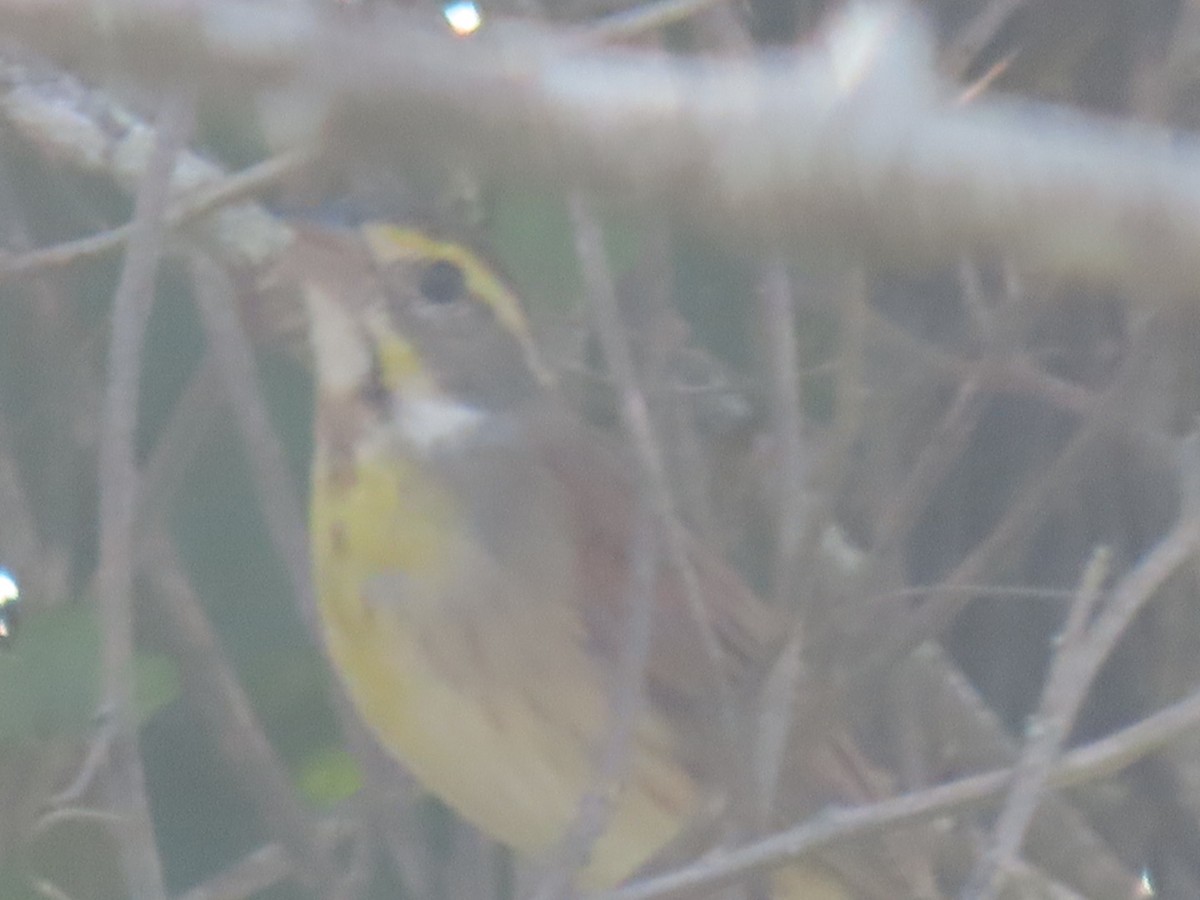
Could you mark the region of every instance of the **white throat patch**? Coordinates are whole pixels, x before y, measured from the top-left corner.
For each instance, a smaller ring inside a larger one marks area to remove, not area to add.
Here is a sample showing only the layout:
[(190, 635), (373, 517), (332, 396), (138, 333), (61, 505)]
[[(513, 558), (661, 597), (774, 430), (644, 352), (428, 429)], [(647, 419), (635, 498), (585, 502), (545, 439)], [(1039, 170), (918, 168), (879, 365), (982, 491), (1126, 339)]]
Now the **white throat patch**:
[(489, 413), (474, 406), (443, 398), (428, 397), (416, 399), (399, 399), (395, 413), (394, 422), (403, 440), (422, 453), (431, 455), (435, 453), (458, 448), (473, 437), (489, 418)]

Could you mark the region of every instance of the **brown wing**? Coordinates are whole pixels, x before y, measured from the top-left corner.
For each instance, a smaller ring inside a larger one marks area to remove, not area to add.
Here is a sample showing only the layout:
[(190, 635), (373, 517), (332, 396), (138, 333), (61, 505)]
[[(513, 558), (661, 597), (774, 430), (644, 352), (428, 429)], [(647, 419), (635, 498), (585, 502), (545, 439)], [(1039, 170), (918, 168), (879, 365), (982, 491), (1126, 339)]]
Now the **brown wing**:
[[(639, 509), (632, 468), (606, 436), (567, 415), (543, 414), (530, 426), (540, 461), (551, 470), (563, 489), (579, 549), (580, 596), (587, 606), (584, 614), (598, 647), (611, 651), (620, 639), (629, 600), (627, 579), (637, 516), (645, 514)], [(780, 647), (784, 632), (781, 615), (760, 601), (726, 562), (694, 545), (689, 560), (697, 576), (708, 621), (721, 645), (724, 676), (737, 684), (766, 665)], [(660, 571), (656, 592), (657, 614), (652, 669), (654, 686), (667, 688), (683, 696), (707, 694), (711, 680), (705, 670), (711, 664), (702, 653), (682, 574), (666, 562), (666, 552), (660, 554)]]
[[(540, 459), (565, 487), (578, 544), (580, 592), (590, 636), (605, 655), (614, 656), (628, 615), (629, 589), (622, 574), (629, 570), (635, 517), (640, 514), (629, 469), (618, 464), (621, 457), (598, 435), (582, 441), (578, 424), (568, 420), (543, 418), (536, 429)], [(647, 692), (652, 702), (683, 737), (678, 743), (683, 748), (711, 748), (719, 737), (710, 660), (703, 651), (680, 572), (663, 561), (657, 584), (653, 647), (647, 670)], [(736, 713), (747, 716), (747, 734), (754, 734), (757, 689), (789, 633), (786, 614), (765, 604), (752, 592), (738, 573), (718, 556), (693, 543), (689, 559), (699, 584), (705, 615), (720, 644), (722, 673), (737, 696), (750, 701)], [(839, 726), (819, 714), (813, 724), (821, 733), (796, 742), (785, 764), (775, 811), (785, 822), (812, 813), (826, 803), (861, 803), (884, 797), (891, 788), (885, 775), (871, 765)], [(901, 865), (892, 846), (861, 846), (834, 853), (830, 860), (863, 898), (905, 896), (928, 882), (920, 861), (920, 840), (905, 842)], [(689, 752), (685, 762), (707, 780), (720, 765), (711, 754)]]

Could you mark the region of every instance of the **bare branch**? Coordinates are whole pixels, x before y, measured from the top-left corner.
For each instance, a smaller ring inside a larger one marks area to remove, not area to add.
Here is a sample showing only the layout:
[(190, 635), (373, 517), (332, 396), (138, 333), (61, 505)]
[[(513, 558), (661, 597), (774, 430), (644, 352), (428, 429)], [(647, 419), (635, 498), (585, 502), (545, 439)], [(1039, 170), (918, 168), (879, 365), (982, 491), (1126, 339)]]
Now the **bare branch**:
[[(1023, 269), (1087, 277), (1097, 283), (1154, 285), (1160, 293), (1189, 294), (1200, 274), (1200, 153), (1162, 131), (1098, 120), (1057, 108), (994, 100), (959, 109), (940, 100), (917, 21), (885, 10), (849, 16), (824, 40), (803, 50), (754, 60), (679, 60), (645, 52), (581, 52), (579, 40), (544, 30), (492, 28), (490, 37), (464, 42), (417, 26), (401, 15), (314, 18), (310, 8), (284, 2), (180, 4), (133, 0), (103, 14), (85, 15), (77, 2), (30, 3), (0, 2), (0, 29), (54, 53), (77, 52), (96, 63), (120, 59), (124, 75), (171, 79), (186, 61), (210, 92), (244, 100), (248, 91), (290, 84), (310, 100), (309, 116), (350, 155), (370, 158), (456, 147), (476, 164), (612, 193), (720, 230), (720, 238), (755, 248), (789, 234), (795, 250), (907, 266), (950, 264), (980, 252), (1003, 250)], [(10, 96), (0, 99), (4, 116), (29, 133)]]
[(105, 784), (108, 801), (121, 818), (117, 831), (130, 896), (143, 900), (166, 897), (139, 751), (133, 692), (133, 633), (132, 610), (133, 538), (137, 481), (134, 444), (144, 332), (154, 298), (154, 285), (163, 243), (162, 217), (165, 211), (171, 175), (178, 155), (190, 136), (193, 106), (190, 97), (174, 96), (164, 103), (160, 129), (138, 191), (129, 250), (114, 299), (108, 377), (103, 406), (103, 429), (99, 447), (100, 525), (99, 560), (96, 572), (96, 589), (103, 611), (103, 663), (104, 703), (115, 720)]
[[(975, 775), (878, 803), (849, 809), (830, 810), (799, 826), (660, 877), (649, 878), (612, 891), (592, 895), (590, 900), (656, 900), (660, 898), (692, 896), (699, 887), (710, 889), (732, 882), (749, 871), (811, 853), (835, 842), (869, 834), (979, 804), (1002, 793), (1011, 781), (1013, 771), (1006, 769)], [(1200, 725), (1200, 692), (1193, 695), (1111, 736), (1065, 754), (1052, 771), (1048, 783), (1055, 788), (1062, 788), (1114, 773), (1186, 731)]]

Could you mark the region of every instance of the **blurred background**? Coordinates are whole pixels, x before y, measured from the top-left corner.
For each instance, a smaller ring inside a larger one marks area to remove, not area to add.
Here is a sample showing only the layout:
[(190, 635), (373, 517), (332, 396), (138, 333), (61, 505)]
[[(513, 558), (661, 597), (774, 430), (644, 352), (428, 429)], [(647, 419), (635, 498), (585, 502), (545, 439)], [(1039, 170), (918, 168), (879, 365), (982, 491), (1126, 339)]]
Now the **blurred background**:
[[(510, 175), (507, 164), (418, 135), (395, 151), (367, 126), (380, 111), (340, 108), (268, 53), (276, 28), (284, 35), (301, 8), (341, 29), (380, 16), (438, 40), (452, 28), (438, 3), (319, 2), (269, 9), (240, 4), (225, 36), (263, 54), (263, 83), (239, 94), (183, 52), (169, 59), (77, 24), (0, 0), (4, 100), (0, 132), (0, 556), (22, 592), (1, 611), (16, 627), (0, 652), (0, 897), (89, 899), (131, 897), (105, 774), (121, 745), (105, 668), (113, 649), (102, 594), (100, 442), (107, 428), (123, 235), (143, 173), (116, 153), (164, 108), (150, 74), (172, 65), (197, 102), (186, 153), (209, 188), (251, 176), (225, 203), (253, 224), (216, 237), (198, 211), (181, 230), (226, 264), (242, 325), (224, 334), (198, 311), (193, 271), (169, 237), (136, 361), (136, 497), (128, 556), (137, 744), (157, 853), (170, 897), (508, 897), (521, 895), (522, 867), (415, 788), (354, 721), (307, 623), (295, 550), (307, 494), (312, 388), (299, 315), (261, 288), (265, 244), (286, 240), (287, 223), (397, 219), (472, 247), (527, 301), (540, 341), (588, 417), (616, 428), (616, 403), (587, 318), (564, 180)], [(858, 661), (879, 659), (868, 693), (840, 697), (895, 794), (1010, 761), (1038, 704), (1070, 604), (1101, 551), (1103, 597), (1195, 512), (1191, 444), (1200, 386), (1200, 332), (1195, 285), (1111, 275), (1109, 264), (1039, 267), (1027, 249), (916, 253), (855, 238), (813, 246), (780, 225), (759, 230), (616, 199), (599, 205), (611, 266), (639, 358), (669, 351), (668, 390), (684, 424), (663, 428), (681, 516), (768, 597), (803, 607), (826, 642), (811, 651), (814, 671), (853, 682)], [(1021, 109), (1020, 127), (1080, 115), (1163, 148), (1192, 152), (1200, 92), (1200, 8), (1186, 0), (962, 0), (898, 7), (933, 44), (928, 73), (947, 107)], [(1072, 829), (1028, 838), (1047, 881), (1011, 888), (1012, 896), (1200, 896), (1200, 738), (1191, 732), (1072, 794)], [(769, 53), (822, 54), (842, 5), (811, 0), (627, 4), (622, 0), (508, 0), (479, 6), (478, 42), (493, 28), (536, 27), (595, 49), (747, 62)], [(1134, 724), (1195, 690), (1200, 632), (1194, 565), (1186, 552), (1120, 637), (1077, 715), (1070, 742), (1087, 742)], [(922, 641), (939, 641), (975, 706), (956, 707), (899, 662)], [(267, 437), (239, 417), (237, 391), (224, 379), (245, 338)], [(985, 812), (966, 828), (969, 859), (993, 822)], [(781, 327), (794, 342), (795, 360), (781, 363), (771, 337)], [(147, 0), (127, 14), (147, 29), (160, 27)], [(453, 43), (441, 43), (440, 77), (454, 79)], [(1154, 198), (1136, 207), (1155, 245)], [(784, 320), (769, 315), (771, 290), (786, 293)], [(298, 135), (316, 152), (292, 158)]]

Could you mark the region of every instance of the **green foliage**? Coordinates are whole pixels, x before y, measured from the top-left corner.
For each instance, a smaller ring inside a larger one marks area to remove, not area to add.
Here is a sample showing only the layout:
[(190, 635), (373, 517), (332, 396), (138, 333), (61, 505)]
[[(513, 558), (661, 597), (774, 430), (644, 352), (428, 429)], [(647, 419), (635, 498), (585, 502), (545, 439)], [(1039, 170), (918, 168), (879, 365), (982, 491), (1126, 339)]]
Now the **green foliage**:
[(330, 746), (321, 748), (310, 754), (298, 766), (297, 778), (301, 791), (308, 800), (319, 807), (330, 808), (356, 793), (362, 786), (361, 773), (353, 757), (340, 748)]

